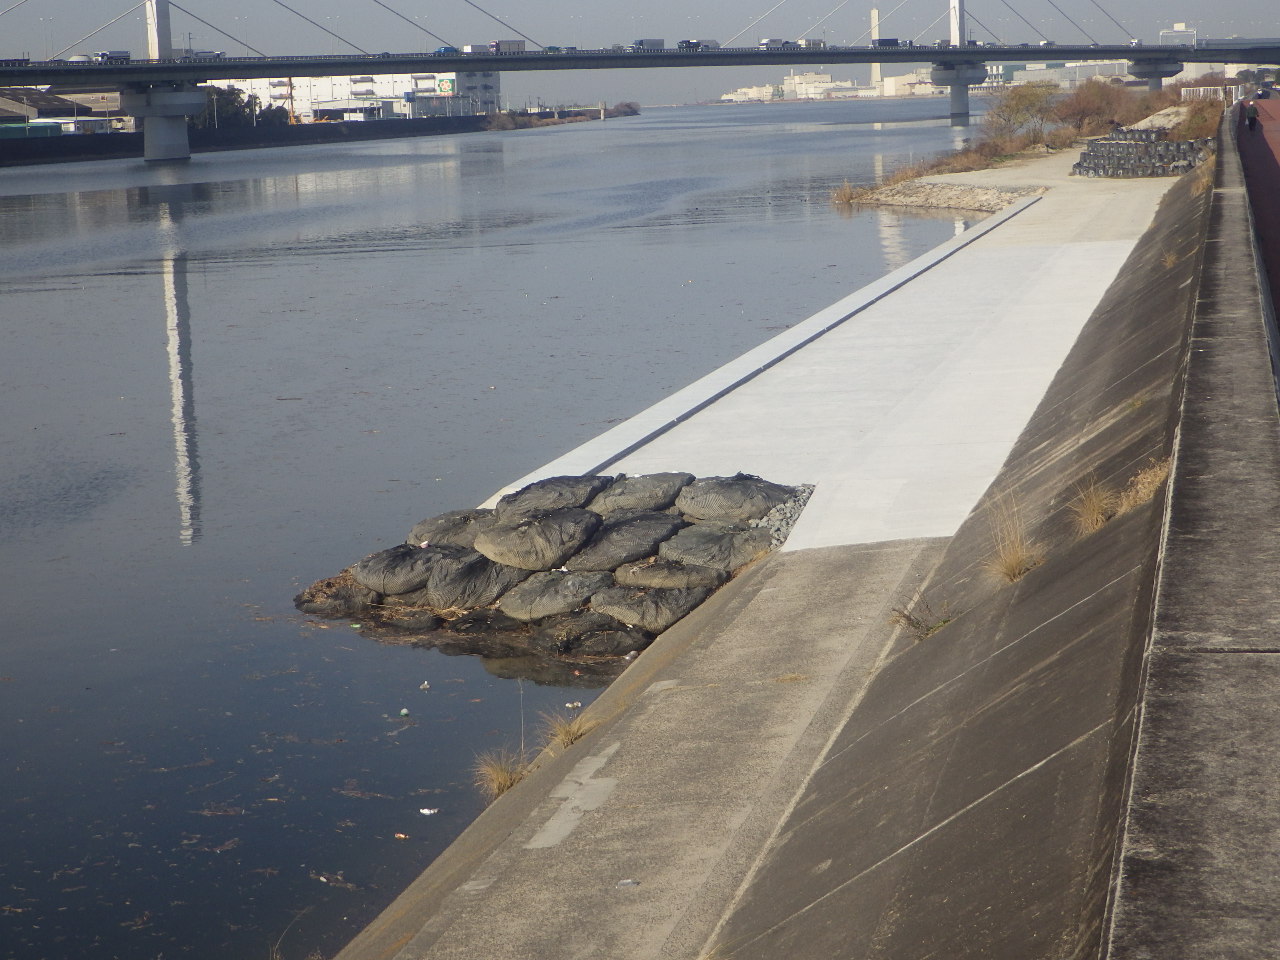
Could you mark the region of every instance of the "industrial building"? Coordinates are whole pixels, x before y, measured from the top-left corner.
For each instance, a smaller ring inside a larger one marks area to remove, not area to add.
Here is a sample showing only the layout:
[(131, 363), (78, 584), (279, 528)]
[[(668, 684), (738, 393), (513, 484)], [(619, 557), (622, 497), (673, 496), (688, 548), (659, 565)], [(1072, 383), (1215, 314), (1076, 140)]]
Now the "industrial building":
[(298, 121), (384, 119), (497, 113), (501, 108), (500, 75), (498, 71), (459, 73), (452, 72), (318, 77), (231, 79), (218, 84), (240, 89), (261, 107), (272, 105), (284, 107)]

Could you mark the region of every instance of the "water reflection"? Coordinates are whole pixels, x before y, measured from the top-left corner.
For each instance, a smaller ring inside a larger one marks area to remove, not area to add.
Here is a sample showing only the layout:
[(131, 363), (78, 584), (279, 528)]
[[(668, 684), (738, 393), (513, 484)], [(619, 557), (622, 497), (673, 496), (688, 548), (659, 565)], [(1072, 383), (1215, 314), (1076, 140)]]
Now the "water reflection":
[(162, 275), (174, 450), (175, 492), (179, 510), (179, 541), (189, 546), (200, 537), (200, 481), (193, 379), (191, 317), (187, 280), (187, 259), (178, 242), (177, 217), (181, 216), (181, 208), (166, 202), (161, 215), (161, 231), (166, 249), (162, 262)]

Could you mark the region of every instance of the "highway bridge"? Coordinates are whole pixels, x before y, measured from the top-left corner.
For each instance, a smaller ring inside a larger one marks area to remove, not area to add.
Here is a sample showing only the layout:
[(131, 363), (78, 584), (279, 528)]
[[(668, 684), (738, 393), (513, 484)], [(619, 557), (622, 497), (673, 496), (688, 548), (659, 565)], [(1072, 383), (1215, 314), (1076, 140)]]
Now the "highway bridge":
[(1129, 61), (1129, 73), (1158, 90), (1163, 79), (1181, 73), (1186, 63), (1238, 62), (1280, 65), (1280, 42), (1144, 46), (1140, 44), (1106, 45), (981, 45), (967, 40), (963, 0), (949, 0), (951, 40), (929, 45), (822, 46), (815, 48), (792, 43), (766, 47), (639, 50), (587, 50), (547, 48), (534, 52), (460, 52), (449, 46), (437, 52), (243, 57), (174, 57), (168, 0), (147, 0), (148, 57), (144, 59), (46, 61), (0, 60), (0, 86), (113, 85), (122, 91), (122, 109), (142, 119), (147, 160), (189, 159), (185, 118), (205, 108), (205, 95), (195, 85), (226, 79), (410, 73), (616, 69), (667, 69), (691, 67), (812, 66), (842, 63), (930, 63), (932, 83), (950, 88), (952, 122), (968, 123), (968, 89), (987, 80), (987, 62)]
[(508, 53), (396, 53), (243, 57), (138, 59), (122, 62), (0, 60), (0, 85), (91, 84), (112, 83), (125, 87), (138, 84), (207, 82), (237, 78), (319, 76), (378, 73), (512, 71), (764, 66), (768, 65), (811, 66), (844, 63), (897, 63), (976, 64), (1008, 62), (1107, 61), (1126, 59), (1139, 68), (1168, 63), (1251, 63), (1280, 65), (1280, 45), (1272, 41), (1247, 46), (1203, 44), (1195, 46), (1069, 45), (945, 45), (874, 47), (713, 48), (632, 52), (601, 50), (532, 51)]

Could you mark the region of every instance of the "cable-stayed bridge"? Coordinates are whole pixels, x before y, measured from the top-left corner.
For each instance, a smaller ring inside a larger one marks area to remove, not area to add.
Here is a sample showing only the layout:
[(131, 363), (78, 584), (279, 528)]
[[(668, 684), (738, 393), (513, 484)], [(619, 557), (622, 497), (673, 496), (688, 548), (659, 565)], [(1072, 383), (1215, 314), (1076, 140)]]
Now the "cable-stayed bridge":
[[(968, 122), (968, 89), (987, 80), (987, 62), (1107, 61), (1129, 60), (1129, 73), (1158, 89), (1163, 79), (1181, 72), (1186, 63), (1242, 62), (1280, 65), (1280, 41), (1268, 41), (1168, 46), (1137, 45), (978, 44), (969, 39), (964, 0), (948, 0), (949, 39), (930, 45), (881, 45), (807, 47), (795, 42), (760, 47), (698, 46), (682, 49), (585, 50), (545, 47), (535, 51), (463, 52), (446, 45), (431, 53), (369, 53), (359, 49), (356, 54), (240, 57), (175, 55), (170, 22), (170, 0), (144, 0), (126, 13), (146, 6), (148, 58), (111, 61), (0, 59), (0, 85), (109, 84), (121, 88), (123, 110), (143, 120), (146, 160), (168, 160), (189, 158), (185, 118), (205, 108), (205, 96), (196, 84), (227, 79), (397, 73), (568, 70), (867, 63), (932, 63), (932, 82), (950, 88), (952, 121)], [(29, 1), (19, 0), (0, 12), (1, 16)], [(331, 32), (303, 14), (297, 14), (325, 31)]]

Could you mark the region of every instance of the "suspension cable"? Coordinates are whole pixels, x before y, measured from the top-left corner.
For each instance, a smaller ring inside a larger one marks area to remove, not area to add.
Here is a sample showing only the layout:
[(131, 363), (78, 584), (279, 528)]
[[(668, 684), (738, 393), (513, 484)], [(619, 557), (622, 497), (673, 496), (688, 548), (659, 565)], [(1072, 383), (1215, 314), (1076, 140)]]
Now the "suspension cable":
[(454, 46), (453, 44), (422, 26), (410, 18), (400, 13), (380, 0), (371, 0), (376, 4), (438, 41), (447, 46)]
[[(882, 22), (887, 19), (910, 0), (900, 0), (901, 1), (880, 20)], [(863, 39), (869, 36), (871, 29), (867, 29), (861, 34), (853, 40), (853, 44), (856, 44)], [(934, 23), (938, 23), (935, 19)]]
[(1121, 23), (1095, 0), (1090, 0), (1099, 10), (1121, 29), (1126, 37), (1132, 38), (1133, 34), (1125, 25)]
[(950, 14), (950, 10), (946, 10), (916, 35), (912, 40), (912, 44), (915, 45), (921, 37)]
[(988, 27), (970, 11), (966, 9), (966, 20), (970, 20), (976, 23), (994, 39), (1000, 46), (1006, 46), (1005, 42), (992, 30)]
[(16, 0), (18, 1), (0, 12), (0, 17), (7, 13), (26, 2), (28, 0)]
[(1092, 43), (1098, 42), (1081, 26), (1073, 20), (1052, 0), (1045, 0), (1051, 6), (1086, 37)]
[(726, 41), (724, 46), (728, 47), (739, 37), (748, 31), (771, 13), (784, 4), (788, 0), (779, 0), (776, 4), (763, 14), (752, 21), (742, 30), (735, 34)]
[(541, 49), (546, 49), (543, 45), (514, 27), (470, 0), (463, 0), (468, 4), (505, 27), (511, 30), (523, 38)]
[(808, 34), (824, 23), (832, 16), (852, 0), (843, 0), (837, 6), (826, 15), (808, 27), (797, 40), (801, 39)]
[(49, 59), (55, 59), (74, 47), (95, 35), (113, 24), (127, 16), (146, 4), (147, 0), (143, 0), (123, 13), (109, 21), (73, 43), (51, 55)]
[(267, 57), (268, 55), (240, 39), (231, 35), (179, 5), (175, 0), (170, 0), (170, 6), (175, 8), (186, 14), (217, 33), (244, 47), (254, 53), (263, 57)]
[(352, 47), (363, 54), (369, 55), (369, 52), (325, 27), (309, 17), (290, 7), (281, 0), (274, 0), (272, 1), (281, 6), (330, 35), (344, 43)]
[(1048, 39), (1033, 23), (1026, 18), (1006, 0), (1001, 0), (1002, 3), (1029, 27), (1043, 40)]

